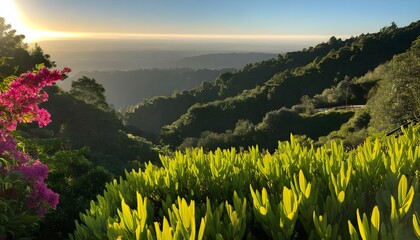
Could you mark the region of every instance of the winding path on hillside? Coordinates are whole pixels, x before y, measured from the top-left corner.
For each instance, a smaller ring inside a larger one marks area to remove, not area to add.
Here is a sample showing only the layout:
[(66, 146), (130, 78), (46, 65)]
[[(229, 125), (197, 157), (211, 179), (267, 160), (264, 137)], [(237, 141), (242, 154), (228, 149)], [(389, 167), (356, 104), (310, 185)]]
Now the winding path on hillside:
[(316, 108), (315, 111), (316, 113), (332, 111), (333, 110), (350, 110), (361, 109), (365, 108), (366, 105), (346, 105), (342, 106), (339, 106), (327, 108)]

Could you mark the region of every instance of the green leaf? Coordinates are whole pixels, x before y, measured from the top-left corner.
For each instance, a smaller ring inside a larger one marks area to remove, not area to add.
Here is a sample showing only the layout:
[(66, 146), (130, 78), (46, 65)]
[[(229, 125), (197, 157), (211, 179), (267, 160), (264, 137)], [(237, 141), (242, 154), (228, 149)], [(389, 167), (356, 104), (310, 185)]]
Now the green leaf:
[(393, 196), (391, 196), (391, 215), (390, 217), (391, 223), (394, 227), (395, 226), (398, 224), (399, 220), (398, 214), (397, 212), (395, 200)]
[(414, 231), (418, 239), (419, 238), (420, 240), (420, 223), (419, 225), (420, 220), (417, 216), (417, 214), (413, 214), (413, 225)]
[(363, 214), (363, 219), (360, 218), (359, 208), (358, 210), (357, 208), (357, 218), (359, 230), (361, 236), (363, 240), (369, 240), (370, 234), (369, 224), (367, 218), (366, 214)]
[(348, 222), (350, 236), (350, 239), (353, 240), (359, 240), (358, 234), (356, 229), (354, 227), (350, 221), (349, 219)]
[(343, 191), (341, 191), (338, 196), (338, 201), (341, 203), (343, 203), (345, 199), (345, 192)]
[(197, 239), (200, 240), (202, 240), (203, 239), (206, 225), (206, 222), (204, 218), (202, 218), (201, 221), (198, 235)]
[(302, 170), (300, 170), (299, 173), (299, 186), (301, 191), (304, 192), (306, 191), (306, 188), (307, 182)]
[(261, 214), (265, 216), (266, 215), (268, 210), (266, 210), (268, 209), (262, 206), (259, 206), (258, 210)]
[(130, 207), (126, 204), (124, 199), (123, 198), (121, 203), (122, 213), (122, 217), (121, 222), (122, 220), (127, 227), (129, 231), (134, 232), (134, 227), (133, 216), (132, 216)]
[(398, 188), (398, 203), (401, 204), (404, 202), (406, 195), (408, 187), (407, 186), (407, 179), (404, 174), (402, 176), (399, 183)]
[(379, 231), (380, 231), (380, 213), (378, 207), (379, 206), (375, 206), (372, 212), (371, 219), (371, 239), (377, 239)]

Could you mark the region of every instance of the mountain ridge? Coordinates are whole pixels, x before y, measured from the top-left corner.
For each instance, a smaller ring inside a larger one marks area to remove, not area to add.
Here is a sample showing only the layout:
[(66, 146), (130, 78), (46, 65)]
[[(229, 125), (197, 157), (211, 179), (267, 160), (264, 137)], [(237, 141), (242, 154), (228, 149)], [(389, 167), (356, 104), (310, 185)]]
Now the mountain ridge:
[(276, 58), (278, 54), (267, 53), (253, 52), (249, 52), (245, 53), (241, 52), (234, 52), (232, 53), (219, 53), (207, 54), (189, 57), (184, 58), (177, 61), (173, 63), (175, 67), (186, 67), (195, 69), (206, 68), (212, 69), (235, 68), (239, 68), (243, 67), (247, 64), (252, 64), (252, 63), (270, 59), (272, 58)]

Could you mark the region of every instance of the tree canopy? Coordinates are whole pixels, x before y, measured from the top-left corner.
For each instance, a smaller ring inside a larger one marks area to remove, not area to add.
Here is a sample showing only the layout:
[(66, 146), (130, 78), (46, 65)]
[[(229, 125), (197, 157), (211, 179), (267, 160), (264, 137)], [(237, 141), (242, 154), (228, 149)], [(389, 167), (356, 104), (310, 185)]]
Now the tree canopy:
[(371, 110), (372, 119), (371, 126), (377, 130), (388, 131), (410, 120), (420, 121), (420, 37), (413, 44), (410, 50), (404, 53), (395, 56), (389, 63), (385, 64), (385, 70), (379, 83), (378, 89), (375, 95), (369, 100), (368, 104)]
[(37, 45), (32, 49), (24, 42), (25, 36), (20, 34), (16, 34), (16, 30), (12, 29), (11, 25), (6, 23), (4, 18), (0, 17), (0, 64), (0, 77), (6, 77), (12, 75), (18, 75), (21, 73), (32, 70), (36, 65), (41, 64), (48, 68), (55, 66), (54, 62), (50, 60), (50, 55), (44, 53), (42, 49)]
[(94, 78), (89, 78), (85, 76), (77, 80), (72, 82), (71, 87), (70, 93), (77, 99), (84, 102), (95, 106), (103, 110), (109, 109), (108, 103), (106, 102), (105, 91), (104, 87), (100, 84), (98, 84)]

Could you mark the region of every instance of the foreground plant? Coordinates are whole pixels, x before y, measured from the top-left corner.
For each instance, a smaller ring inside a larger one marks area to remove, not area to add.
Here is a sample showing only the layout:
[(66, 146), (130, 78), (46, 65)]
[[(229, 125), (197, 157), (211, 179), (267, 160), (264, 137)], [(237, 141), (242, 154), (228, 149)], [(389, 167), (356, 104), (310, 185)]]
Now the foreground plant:
[(25, 123), (38, 122), (39, 127), (46, 126), (50, 121), (50, 115), (45, 109), (39, 108), (39, 104), (46, 101), (49, 95), (41, 90), (45, 87), (50, 86), (62, 78), (71, 70), (66, 68), (61, 71), (57, 70), (51, 71), (46, 68), (42, 68), (33, 72), (28, 72), (17, 77), (9, 77), (0, 82), (0, 237), (17, 237), (23, 234), (26, 229), (34, 224), (40, 216), (44, 216), (48, 208), (56, 209), (58, 203), (59, 195), (48, 188), (44, 182), (48, 175), (48, 168), (40, 160), (30, 158), (32, 157), (20, 150), (14, 137), (14, 133), (19, 123)]
[(174, 157), (161, 156), (162, 168), (149, 163), (142, 170), (127, 172), (125, 179), (115, 180), (107, 185), (104, 193), (91, 202), (90, 209), (80, 215), (81, 222), (76, 223), (76, 230), (70, 239), (264, 239), (415, 239), (420, 236), (419, 211), (420, 127), (403, 128), (403, 136), (373, 139), (368, 139), (356, 149), (347, 152), (341, 143), (333, 142), (316, 149), (300, 145), (292, 135), (290, 142), (280, 142), (276, 152), (272, 154), (260, 150), (256, 147), (239, 153), (234, 149), (204, 153), (203, 149), (187, 149), (185, 153), (177, 152)]

